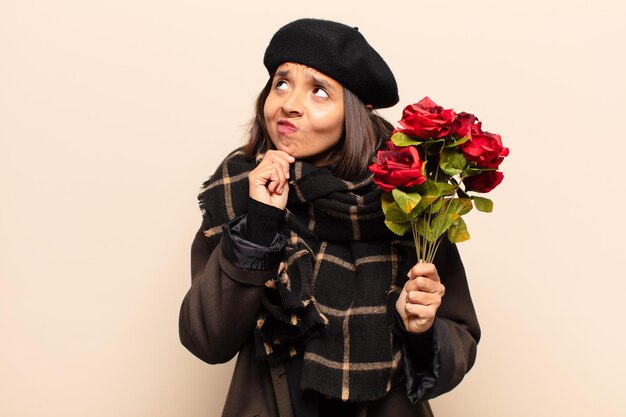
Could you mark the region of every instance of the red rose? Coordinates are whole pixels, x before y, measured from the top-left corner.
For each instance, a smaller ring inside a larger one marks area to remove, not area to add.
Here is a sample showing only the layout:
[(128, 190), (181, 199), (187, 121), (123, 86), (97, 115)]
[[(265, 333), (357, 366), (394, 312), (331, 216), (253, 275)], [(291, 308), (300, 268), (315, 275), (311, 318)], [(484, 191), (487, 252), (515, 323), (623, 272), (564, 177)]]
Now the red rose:
[(459, 139), (466, 137), (471, 136), (471, 130), (474, 125), (478, 120), (474, 115), (466, 112), (462, 112), (457, 115), (457, 117), (452, 126), (451, 133), (456, 134)]
[(427, 97), (417, 103), (407, 106), (403, 111), (402, 119), (398, 122), (405, 128), (399, 130), (408, 135), (424, 139), (429, 138), (440, 138), (449, 134), (456, 117), (456, 113), (451, 109), (446, 109), (437, 105)]
[(369, 166), (370, 171), (373, 172), (373, 180), (380, 188), (387, 192), (392, 190), (397, 187), (407, 187), (421, 184), (427, 179), (421, 174), (422, 163), (417, 150), (414, 146), (397, 147), (390, 140), (387, 144), (387, 151), (378, 151), (376, 163)]
[(503, 173), (499, 171), (484, 171), (480, 173), (466, 178), (463, 181), (466, 187), (466, 191), (474, 191), (484, 193), (486, 193), (492, 190), (503, 181)]
[(471, 139), (461, 145), (464, 155), (467, 160), (475, 163), (478, 167), (487, 168), (497, 168), (505, 157), (509, 154), (509, 149), (503, 146), (500, 135), (482, 131), (481, 127), (482, 123), (478, 122), (477, 124), (471, 126)]

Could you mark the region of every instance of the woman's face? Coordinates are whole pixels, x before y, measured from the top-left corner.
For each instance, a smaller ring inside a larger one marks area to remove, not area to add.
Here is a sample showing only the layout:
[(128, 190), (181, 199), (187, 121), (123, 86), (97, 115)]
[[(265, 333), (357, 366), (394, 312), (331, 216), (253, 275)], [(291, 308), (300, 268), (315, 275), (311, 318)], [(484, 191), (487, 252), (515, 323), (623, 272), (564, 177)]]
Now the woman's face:
[(276, 149), (284, 151), (297, 159), (307, 160), (317, 166), (325, 164), (330, 150), (339, 142), (343, 132), (344, 114), (343, 87), (335, 80), (305, 65), (293, 63), (283, 63), (277, 70), (273, 79), (272, 86), (264, 106), (264, 118), (270, 138)]

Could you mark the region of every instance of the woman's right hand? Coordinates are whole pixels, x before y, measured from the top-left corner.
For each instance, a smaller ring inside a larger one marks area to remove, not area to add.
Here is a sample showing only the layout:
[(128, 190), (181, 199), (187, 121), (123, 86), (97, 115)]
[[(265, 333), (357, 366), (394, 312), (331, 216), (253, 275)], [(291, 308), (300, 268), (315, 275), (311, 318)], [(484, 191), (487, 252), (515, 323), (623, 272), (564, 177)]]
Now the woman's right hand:
[(249, 197), (254, 199), (262, 203), (281, 209), (286, 207), (289, 188), (287, 182), (289, 178), (289, 167), (291, 163), (295, 162), (295, 158), (283, 151), (275, 150), (268, 150), (260, 164), (253, 170), (249, 173)]

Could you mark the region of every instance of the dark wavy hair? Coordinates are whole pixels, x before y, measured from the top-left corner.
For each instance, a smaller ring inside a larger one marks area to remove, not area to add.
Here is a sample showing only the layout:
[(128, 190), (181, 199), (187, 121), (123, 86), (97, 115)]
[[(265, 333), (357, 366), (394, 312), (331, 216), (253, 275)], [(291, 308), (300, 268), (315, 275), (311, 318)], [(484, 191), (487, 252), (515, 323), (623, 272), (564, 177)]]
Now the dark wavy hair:
[[(344, 86), (344, 120), (343, 133), (339, 143), (330, 151), (329, 158), (331, 171), (338, 177), (348, 181), (361, 178), (367, 174), (367, 166), (373, 162), (376, 153), (390, 137), (393, 127), (389, 122), (369, 108), (353, 93)], [(273, 148), (265, 123), (264, 112), (264, 106), (273, 84), (273, 77), (271, 77), (257, 98), (255, 108), (255, 115), (250, 124), (248, 140), (244, 148), (244, 156), (253, 161), (257, 154)]]

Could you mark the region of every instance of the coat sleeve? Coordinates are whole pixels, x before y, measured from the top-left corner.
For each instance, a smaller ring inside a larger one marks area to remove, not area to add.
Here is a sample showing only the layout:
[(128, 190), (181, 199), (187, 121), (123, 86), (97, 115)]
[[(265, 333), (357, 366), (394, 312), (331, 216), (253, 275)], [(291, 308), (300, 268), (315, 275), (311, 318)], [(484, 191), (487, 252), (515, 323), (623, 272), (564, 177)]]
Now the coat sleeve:
[(191, 255), (192, 284), (183, 300), (179, 317), (179, 333), (182, 344), (201, 360), (213, 364), (226, 362), (235, 356), (240, 348), (251, 335), (255, 326), (261, 304), (261, 295), (265, 282), (276, 275), (277, 260), (284, 244), (284, 238), (279, 234), (270, 247), (263, 247), (241, 238), (241, 229), (245, 227), (246, 217), (242, 216), (224, 226), (222, 239), (214, 250), (211, 250), (208, 239), (204, 235), (203, 229), (198, 231), (192, 244)]
[(476, 359), (477, 347), (480, 337), (480, 328), (472, 302), (464, 269), (457, 248), (444, 237), (435, 261), (440, 277), (446, 289), (442, 302), (433, 325), (427, 333), (417, 335), (406, 332), (401, 325), (400, 335), (403, 354), (403, 368), (408, 397), (414, 403), (430, 399), (449, 391), (459, 384), (465, 375), (472, 367)]

